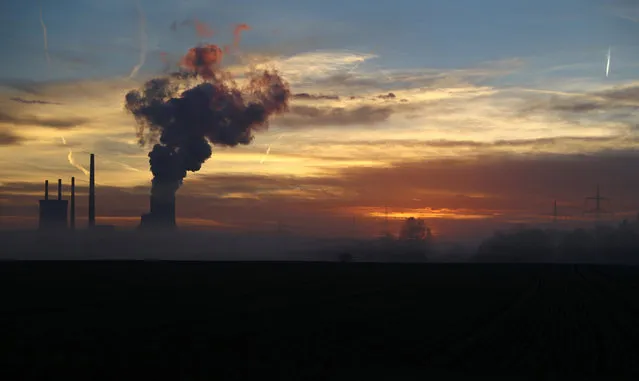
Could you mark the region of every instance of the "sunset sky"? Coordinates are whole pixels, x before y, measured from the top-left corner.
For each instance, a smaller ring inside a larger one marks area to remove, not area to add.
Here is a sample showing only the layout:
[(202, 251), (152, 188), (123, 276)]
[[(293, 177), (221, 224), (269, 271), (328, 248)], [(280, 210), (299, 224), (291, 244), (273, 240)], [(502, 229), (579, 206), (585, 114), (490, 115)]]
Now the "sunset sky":
[[(223, 45), (232, 43), (234, 25), (245, 22), (253, 29), (243, 32), (239, 51), (225, 58), (224, 65), (240, 82), (249, 67), (278, 68), (295, 95), (288, 113), (272, 119), (269, 130), (257, 133), (252, 145), (229, 148), (216, 147), (201, 171), (189, 174), (177, 195), (178, 224), (190, 228), (275, 230), (279, 226), (300, 234), (377, 236), (383, 229), (386, 210), (393, 221), (412, 216), (425, 218), (436, 235), (451, 237), (487, 233), (511, 223), (548, 221), (555, 198), (561, 214), (581, 219), (585, 197), (594, 195), (597, 183), (617, 218), (634, 218), (639, 208), (639, 1), (563, 0), (512, 1), (502, 0), (399, 0), (390, 2), (282, 0), (139, 0), (71, 0), (60, 2), (0, 2), (0, 182), (1, 228), (37, 225), (37, 200), (42, 197), (44, 180), (66, 182), (74, 175), (79, 186), (78, 225), (86, 222), (86, 195), (88, 152), (96, 153), (98, 223), (134, 227), (148, 207), (149, 181), (148, 148), (137, 145), (134, 118), (124, 110), (124, 95), (151, 78), (165, 75), (167, 64), (175, 65), (188, 49), (204, 42)], [(196, 25), (213, 31), (213, 37), (198, 36)], [(610, 47), (611, 59), (608, 78), (605, 59)]]

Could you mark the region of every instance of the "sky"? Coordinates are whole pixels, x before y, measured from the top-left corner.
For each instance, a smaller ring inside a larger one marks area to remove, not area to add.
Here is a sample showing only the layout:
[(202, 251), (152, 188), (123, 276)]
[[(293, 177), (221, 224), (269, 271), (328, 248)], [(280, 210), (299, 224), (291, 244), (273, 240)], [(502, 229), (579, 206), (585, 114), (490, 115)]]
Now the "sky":
[[(531, 1), (481, 0), (362, 2), (291, 0), (248, 1), (192, 0), (71, 0), (58, 3), (30, 1), (0, 2), (0, 228), (37, 226), (37, 202), (43, 191), (43, 180), (76, 178), (78, 186), (78, 224), (85, 222), (88, 152), (96, 153), (97, 222), (133, 228), (147, 210), (151, 176), (147, 155), (150, 148), (137, 144), (135, 119), (124, 109), (124, 95), (152, 78), (166, 76), (189, 49), (202, 43), (231, 44), (234, 25), (246, 22), (252, 29), (242, 33), (238, 50), (224, 59), (224, 68), (240, 81), (250, 68), (276, 68), (288, 82), (294, 95), (287, 113), (271, 118), (269, 129), (257, 132), (251, 145), (217, 148), (199, 172), (189, 173), (177, 195), (178, 224), (188, 229), (287, 230), (300, 234), (376, 236), (389, 226), (396, 230), (401, 219), (412, 216), (424, 218), (436, 236), (452, 238), (483, 234), (511, 224), (548, 222), (555, 199), (561, 215), (574, 220), (583, 219), (584, 197), (593, 196), (598, 183), (616, 217), (634, 219), (639, 209), (639, 136), (639, 2), (634, 0), (544, 0)], [(197, 34), (196, 23), (213, 34)], [(610, 49), (610, 66), (606, 76), (607, 54)]]

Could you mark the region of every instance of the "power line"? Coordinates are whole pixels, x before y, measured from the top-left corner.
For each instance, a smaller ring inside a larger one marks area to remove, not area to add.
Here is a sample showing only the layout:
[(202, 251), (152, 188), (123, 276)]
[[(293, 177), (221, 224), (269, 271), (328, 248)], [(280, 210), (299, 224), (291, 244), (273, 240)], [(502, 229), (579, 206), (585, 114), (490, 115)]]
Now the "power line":
[(613, 214), (612, 211), (602, 208), (602, 201), (606, 201), (610, 202), (610, 198), (602, 197), (600, 193), (600, 188), (598, 183), (596, 189), (596, 196), (586, 197), (584, 201), (584, 208), (587, 208), (589, 201), (595, 201), (595, 207), (591, 209), (587, 209), (584, 211), (584, 215), (594, 215), (596, 220), (599, 221), (602, 215), (604, 214), (608, 215)]

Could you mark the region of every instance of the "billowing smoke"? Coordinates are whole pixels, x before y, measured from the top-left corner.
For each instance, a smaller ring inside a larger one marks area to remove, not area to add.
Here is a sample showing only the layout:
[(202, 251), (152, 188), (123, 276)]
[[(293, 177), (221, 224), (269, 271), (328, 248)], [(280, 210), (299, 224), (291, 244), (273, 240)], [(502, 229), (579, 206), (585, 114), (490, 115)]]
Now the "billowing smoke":
[[(287, 111), (290, 94), (289, 86), (275, 70), (248, 73), (247, 84), (241, 87), (230, 79), (230, 75), (219, 67), (224, 52), (214, 44), (191, 48), (181, 61), (182, 71), (166, 77), (149, 80), (141, 90), (132, 90), (126, 96), (126, 108), (137, 118), (139, 145), (154, 144), (149, 154), (151, 170), (153, 174), (152, 193), (155, 197), (172, 197), (180, 186), (188, 171), (197, 172), (212, 154), (211, 145), (235, 147), (240, 144), (247, 145), (252, 142), (254, 130), (268, 128), (268, 120), (271, 115)], [(200, 83), (194, 86), (188, 84), (195, 81)]]

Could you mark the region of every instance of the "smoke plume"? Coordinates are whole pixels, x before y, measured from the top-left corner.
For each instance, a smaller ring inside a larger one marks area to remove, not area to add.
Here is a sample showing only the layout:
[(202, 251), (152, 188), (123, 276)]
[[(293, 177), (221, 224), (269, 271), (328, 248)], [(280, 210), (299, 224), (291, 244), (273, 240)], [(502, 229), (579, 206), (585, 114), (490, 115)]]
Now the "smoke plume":
[(196, 19), (194, 19), (195, 26), (196, 32), (199, 37), (206, 38), (210, 38), (214, 35), (214, 31), (206, 24)]
[(241, 39), (241, 35), (242, 31), (247, 31), (251, 30), (250, 26), (246, 24), (242, 23), (244, 24), (239, 24), (235, 26), (233, 34), (234, 34), (233, 47), (235, 49), (237, 49), (239, 45)]
[[(271, 115), (287, 111), (290, 92), (288, 85), (275, 71), (248, 72), (247, 85), (240, 87), (230, 78), (230, 74), (221, 69), (222, 50), (217, 45), (205, 45), (190, 49), (181, 62), (182, 70), (167, 77), (152, 79), (145, 84), (143, 89), (130, 91), (125, 97), (127, 110), (133, 114), (138, 124), (139, 145), (154, 144), (149, 154), (151, 171), (153, 175), (152, 194), (157, 197), (172, 197), (180, 186), (188, 171), (197, 172), (212, 154), (211, 145), (234, 147), (240, 144), (247, 145), (253, 141), (253, 131), (268, 127), (268, 119)], [(196, 86), (188, 86), (192, 81), (200, 81)]]

